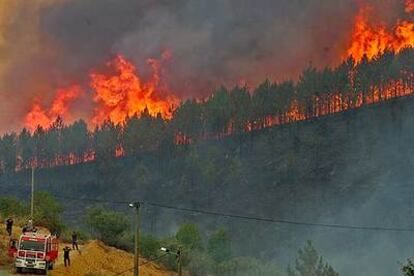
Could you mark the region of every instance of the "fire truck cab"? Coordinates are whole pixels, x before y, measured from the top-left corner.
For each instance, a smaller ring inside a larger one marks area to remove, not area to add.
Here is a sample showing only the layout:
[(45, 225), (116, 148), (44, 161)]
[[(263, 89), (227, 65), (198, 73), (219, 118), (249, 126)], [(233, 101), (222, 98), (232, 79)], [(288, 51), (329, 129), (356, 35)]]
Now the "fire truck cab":
[(29, 232), (21, 235), (19, 239), (17, 250), (15, 254), (15, 268), (18, 273), (22, 272), (23, 270), (28, 271), (39, 271), (46, 275), (48, 270), (49, 269), (53, 269), (54, 264), (58, 257), (58, 241), (56, 237), (49, 234), (48, 235)]

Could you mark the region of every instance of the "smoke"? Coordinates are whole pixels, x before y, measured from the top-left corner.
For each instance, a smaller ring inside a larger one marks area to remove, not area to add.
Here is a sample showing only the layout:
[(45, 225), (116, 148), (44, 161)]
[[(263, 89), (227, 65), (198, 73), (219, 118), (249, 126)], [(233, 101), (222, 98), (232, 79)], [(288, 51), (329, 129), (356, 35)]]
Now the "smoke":
[[(338, 195), (338, 205), (332, 210), (332, 214), (321, 219), (321, 223), (330, 222), (340, 224), (359, 226), (379, 226), (391, 228), (412, 228), (413, 205), (412, 188), (412, 167), (414, 159), (407, 143), (414, 135), (411, 129), (413, 118), (409, 114), (413, 102), (406, 102), (407, 106), (391, 106), (389, 113), (377, 109), (370, 117), (368, 113), (359, 114), (360, 118), (353, 117), (354, 128), (358, 126), (358, 119), (362, 121), (361, 126), (355, 134), (348, 137), (347, 142), (352, 141), (352, 145), (344, 147), (344, 158), (345, 162), (341, 169), (335, 172), (333, 181), (330, 185), (334, 185)], [(313, 240), (324, 257), (343, 275), (400, 275), (401, 264), (414, 255), (411, 245), (414, 240), (411, 232), (347, 230), (316, 229), (305, 234), (303, 238), (303, 242), (307, 239)], [(353, 194), (346, 198), (345, 194)], [(345, 203), (341, 202), (345, 198)]]
[[(23, 118), (34, 98), (41, 99), (44, 105), (50, 105), (57, 89), (75, 84), (88, 89), (88, 74), (94, 68), (101, 67), (116, 54), (122, 54), (133, 61), (142, 75), (149, 76), (151, 69), (146, 63), (147, 58), (159, 58), (164, 50), (172, 52), (172, 58), (163, 70), (163, 76), (172, 92), (181, 98), (206, 96), (216, 87), (222, 84), (230, 86), (246, 82), (251, 87), (267, 78), (278, 80), (296, 78), (302, 69), (311, 63), (316, 66), (334, 65), (338, 63), (344, 51), (352, 29), (353, 17), (359, 5), (353, 0), (330, 1), (326, 0), (304, 1), (271, 0), (253, 1), (226, 0), (196, 1), (111, 0), (87, 1), (80, 0), (42, 1), (4, 0), (0, 6), (1, 22), (0, 43), (1, 50), (0, 81), (0, 109), (2, 113), (0, 121), (0, 131), (20, 127)], [(80, 100), (75, 104), (78, 116), (86, 116), (91, 109), (91, 102)], [(394, 5), (397, 0), (387, 1), (375, 1), (375, 5)], [(388, 8), (389, 14), (396, 14)]]
[(259, 4), (249, 1), (221, 1), (215, 0), (206, 2), (194, 1), (143, 1), (138, 4), (133, 1), (106, 1), (98, 2), (73, 1), (52, 7), (46, 14), (43, 24), (48, 33), (57, 38), (58, 43), (67, 51), (66, 57), (80, 56), (83, 64), (76, 64), (74, 70), (85, 69), (100, 63), (112, 53), (120, 53), (134, 60), (140, 69), (145, 70), (145, 62), (148, 57), (157, 57), (166, 49), (170, 50), (174, 58), (167, 69), (170, 84), (179, 96), (200, 96), (209, 94), (212, 88), (221, 84), (235, 84), (242, 80), (253, 85), (267, 77), (274, 79), (281, 79), (294, 76), (304, 67), (311, 62), (317, 65), (323, 65), (335, 62), (344, 45), (344, 36), (352, 23), (352, 13), (355, 8), (351, 1), (343, 0), (334, 2), (322, 0), (312, 2), (304, 1), (263, 1)]
[[(402, 263), (413, 254), (412, 249), (408, 245), (414, 241), (411, 232), (357, 231), (359, 230), (351, 231), (348, 230), (340, 231), (319, 230), (309, 234), (308, 238), (315, 241), (329, 262), (343, 275), (400, 275), (399, 271)], [(383, 176), (379, 177), (376, 189), (371, 191), (372, 195), (364, 204), (352, 206), (352, 205), (347, 206), (343, 212), (336, 215), (329, 220), (350, 225), (371, 225), (393, 227), (404, 225), (409, 229), (411, 224), (407, 221), (409, 212), (401, 214), (405, 210), (413, 203), (407, 192), (407, 183), (389, 175), (387, 171)]]
[(38, 0), (34, 1), (14, 0), (6, 0), (0, 2), (0, 61), (0, 108), (1, 112), (0, 121), (0, 133), (21, 128), (23, 124), (25, 116), (33, 102), (37, 100), (44, 105), (51, 105), (57, 92), (61, 88), (78, 81), (75, 77), (70, 77), (66, 69), (56, 63), (57, 58), (63, 54), (58, 45), (53, 42), (54, 38), (42, 29), (41, 23), (42, 15), (45, 9), (63, 2), (58, 0)]

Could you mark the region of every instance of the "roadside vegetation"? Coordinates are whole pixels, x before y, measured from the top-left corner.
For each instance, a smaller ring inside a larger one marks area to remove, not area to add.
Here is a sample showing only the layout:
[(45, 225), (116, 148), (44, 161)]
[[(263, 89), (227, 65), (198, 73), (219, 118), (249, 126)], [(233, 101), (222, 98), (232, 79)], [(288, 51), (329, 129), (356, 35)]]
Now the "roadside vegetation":
[[(271, 261), (265, 262), (233, 250), (231, 237), (225, 229), (219, 228), (209, 233), (202, 233), (195, 224), (187, 223), (180, 226), (176, 234), (168, 237), (160, 238), (144, 233), (140, 238), (140, 255), (148, 260), (155, 260), (169, 270), (173, 271), (177, 270), (177, 260), (175, 254), (167, 254), (161, 251), (160, 247), (165, 247), (174, 252), (181, 249), (183, 260), (183, 267), (192, 275), (206, 276), (208, 275), (243, 276), (253, 275), (274, 276), (339, 276), (339, 274), (318, 252), (311, 241), (307, 241), (303, 248), (298, 250), (296, 259), (284, 269), (282, 265), (278, 265)], [(83, 219), (83, 229), (76, 229), (81, 240), (98, 239), (109, 245), (130, 252), (134, 252), (134, 235), (132, 231), (131, 218), (122, 213), (106, 209), (101, 206), (95, 206), (87, 209)], [(35, 194), (35, 204), (34, 221), (35, 225), (51, 229), (61, 236), (62, 240), (69, 242), (72, 231), (63, 224), (61, 216), (63, 209), (55, 198), (49, 193), (41, 191)], [(29, 216), (29, 206), (19, 199), (11, 196), (0, 196), (0, 217), (3, 221), (6, 217), (13, 217), (18, 225), (23, 225)], [(11, 262), (7, 255), (7, 242), (1, 242), (0, 247), (0, 266)], [(406, 264), (402, 265), (401, 269), (403, 276), (414, 276), (414, 263), (409, 259)], [(3, 226), (0, 230), (0, 236), (7, 236)]]
[[(295, 276), (335, 276), (339, 275), (318, 253), (310, 241), (299, 252), (293, 268), (284, 269), (283, 265), (278, 265), (271, 261), (265, 262), (233, 250), (231, 237), (225, 229), (219, 228), (209, 233), (203, 233), (195, 224), (187, 223), (180, 226), (176, 234), (168, 237), (160, 238), (144, 233), (140, 240), (140, 254), (147, 259), (156, 259), (167, 268), (173, 271), (177, 269), (177, 261), (175, 253), (164, 256), (166, 254), (159, 249), (164, 246), (174, 252), (178, 250), (182, 252), (184, 268), (192, 275), (223, 275), (227, 276), (250, 275), (276, 276), (280, 275)], [(92, 231), (92, 237), (100, 239), (110, 245), (133, 252), (133, 235), (129, 221), (123, 214), (105, 209), (101, 207), (93, 207), (88, 210), (85, 217), (85, 222)]]
[[(338, 276), (335, 270), (319, 255), (311, 242), (307, 243), (304, 248), (299, 250), (298, 256), (292, 269), (289, 265), (287, 270), (271, 261), (265, 262), (234, 251), (231, 238), (225, 228), (218, 228), (214, 231), (209, 233), (203, 233), (195, 224), (187, 223), (182, 225), (174, 235), (168, 237), (160, 238), (144, 233), (140, 238), (140, 255), (148, 260), (155, 260), (170, 271), (177, 271), (177, 261), (175, 253), (167, 254), (159, 249), (164, 246), (174, 252), (181, 249), (184, 269), (192, 275), (217, 275), (234, 276), (238, 275), (307, 276)], [(106, 244), (126, 251), (133, 252), (134, 240), (131, 224), (131, 218), (122, 213), (106, 209), (101, 206), (95, 206), (87, 209), (83, 218), (82, 229), (75, 229), (79, 234), (81, 240), (94, 239), (101, 240)], [(60, 235), (63, 240), (69, 241), (70, 233), (74, 230), (68, 228), (63, 224), (61, 216), (63, 209), (58, 202), (51, 194), (42, 191), (35, 194), (35, 206), (34, 225), (51, 229)], [(7, 196), (0, 196), (0, 218), (14, 217), (17, 225), (22, 225), (29, 216), (29, 206), (18, 198)], [(0, 243), (0, 249), (3, 253), (0, 257), (0, 266), (10, 261), (6, 255), (7, 243)], [(0, 234), (6, 237), (5, 228), (1, 228)]]

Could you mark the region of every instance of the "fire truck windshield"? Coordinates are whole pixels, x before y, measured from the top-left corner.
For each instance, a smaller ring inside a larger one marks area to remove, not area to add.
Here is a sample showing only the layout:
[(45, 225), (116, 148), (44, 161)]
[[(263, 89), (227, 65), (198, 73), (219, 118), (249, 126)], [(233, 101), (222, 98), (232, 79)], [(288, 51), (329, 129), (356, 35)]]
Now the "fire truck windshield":
[(44, 251), (44, 243), (36, 241), (22, 240), (20, 244), (20, 250), (41, 251)]

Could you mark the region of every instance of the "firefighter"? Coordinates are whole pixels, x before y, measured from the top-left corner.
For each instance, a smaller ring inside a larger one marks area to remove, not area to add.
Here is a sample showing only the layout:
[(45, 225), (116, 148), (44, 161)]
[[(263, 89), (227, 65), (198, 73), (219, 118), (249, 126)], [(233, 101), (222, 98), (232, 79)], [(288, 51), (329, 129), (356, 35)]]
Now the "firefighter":
[(78, 237), (76, 232), (74, 231), (73, 230), (72, 237), (72, 249), (75, 250), (75, 249), (79, 251), (78, 244)]
[(29, 219), (27, 224), (23, 226), (22, 231), (24, 235), (27, 232), (33, 232), (33, 233), (37, 232), (37, 228), (33, 226), (33, 221), (30, 219)]
[(64, 265), (65, 267), (70, 266), (70, 254), (71, 248), (67, 246), (66, 245), (63, 249), (64, 253)]
[(9, 236), (13, 235), (12, 234), (12, 232), (13, 222), (14, 222), (12, 218), (10, 216), (6, 221), (6, 230)]
[(13, 258), (17, 252), (17, 248), (16, 244), (17, 246), (16, 240), (12, 239), (10, 241), (10, 246), (8, 250), (8, 254), (10, 258)]
[(27, 231), (30, 232), (35, 232), (38, 230), (34, 227), (33, 223), (33, 220), (31, 219), (28, 220)]
[(25, 224), (22, 228), (22, 231), (24, 235), (26, 232), (30, 232), (32, 230), (31, 227), (32, 229), (31, 224), (31, 220), (29, 220), (29, 222)]

